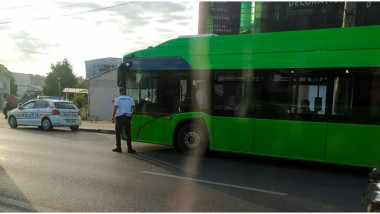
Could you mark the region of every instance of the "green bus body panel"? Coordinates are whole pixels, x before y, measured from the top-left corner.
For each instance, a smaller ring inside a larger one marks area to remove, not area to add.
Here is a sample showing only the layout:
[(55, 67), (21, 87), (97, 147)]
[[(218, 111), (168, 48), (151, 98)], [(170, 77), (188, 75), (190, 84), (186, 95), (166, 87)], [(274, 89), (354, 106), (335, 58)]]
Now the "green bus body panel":
[[(205, 113), (199, 112), (195, 112), (193, 113), (188, 113), (168, 115), (165, 114), (164, 116), (158, 118), (154, 118), (148, 115), (140, 114), (134, 114), (131, 121), (131, 137), (133, 141), (153, 143), (158, 144), (169, 145), (173, 145), (174, 141), (174, 137), (175, 130), (178, 126), (181, 121), (192, 120), (196, 120), (200, 119), (205, 123), (208, 130), (209, 136), (210, 146), (212, 146), (211, 142), (213, 142), (213, 136), (210, 131), (212, 126), (211, 121), (211, 117)], [(169, 115), (170, 119), (169, 120), (164, 117)]]
[(213, 130), (214, 134), (214, 150), (235, 152), (244, 153), (253, 153), (253, 139), (254, 121), (253, 119), (245, 118), (218, 117), (212, 117)]
[[(159, 118), (136, 114), (132, 119), (132, 139), (138, 141), (171, 145), (175, 142), (175, 131), (183, 121), (195, 119), (204, 121), (208, 130), (211, 150), (216, 150), (299, 159), (371, 167), (380, 164), (380, 126), (315, 122), (293, 121), (247, 118), (232, 118), (211, 116), (201, 112), (192, 112), (180, 114), (174, 114), (167, 118), (163, 116)], [(260, 69), (283, 68), (319, 68), (380, 67), (380, 26), (357, 27), (284, 32), (238, 35), (179, 38), (165, 42), (153, 48), (134, 52), (124, 56), (127, 61), (137, 58), (143, 63), (143, 58), (168, 57), (182, 57), (195, 71), (223, 69)]]
[(205, 123), (209, 137), (210, 147), (212, 150), (213, 146), (214, 139), (213, 132), (209, 131), (212, 130), (212, 121), (210, 115), (200, 112), (188, 112), (190, 113), (186, 113), (176, 114), (170, 115), (171, 119), (167, 121), (169, 129), (168, 127), (167, 131), (168, 130), (167, 136), (168, 136), (169, 145), (173, 145), (176, 136), (174, 136), (175, 131), (178, 126), (179, 126), (181, 122), (186, 121), (195, 120), (199, 120)]
[[(368, 49), (370, 50), (361, 51), (355, 50), (335, 51), (305, 52), (274, 53), (250, 54), (229, 54), (218, 56), (210, 56), (208, 59), (203, 56), (194, 56), (190, 57), (193, 62), (191, 65), (195, 70), (204, 69), (213, 65), (211, 69), (264, 69), (269, 67), (272, 68), (308, 68), (341, 67), (375, 67), (380, 66), (380, 60), (375, 60), (371, 57), (376, 57), (380, 58), (380, 49)], [(185, 57), (186, 61), (190, 61), (189, 58)]]
[(315, 122), (292, 121), (246, 118), (216, 117), (200, 112), (190, 112), (192, 113), (175, 114), (171, 115), (169, 120), (164, 117), (156, 118), (145, 115), (135, 114), (132, 119), (131, 136), (134, 141), (144, 142), (167, 145), (173, 145), (175, 138), (174, 133), (179, 124), (184, 121), (195, 120), (200, 120), (204, 122), (207, 128), (211, 150), (225, 151), (239, 153), (262, 155), (313, 161), (335, 163), (367, 167), (372, 167), (380, 164), (380, 142), (380, 126), (349, 124), (342, 124)]
[(311, 122), (291, 121), (256, 119), (255, 121), (254, 136), (254, 153), (259, 154), (272, 156), (296, 158), (301, 159), (320, 161), (325, 161), (326, 134), (327, 124), (325, 123)]
[(132, 117), (131, 126), (131, 136), (132, 140), (136, 141), (147, 142), (152, 143), (165, 144), (165, 119), (166, 118), (162, 117), (156, 119), (151, 117), (152, 116), (136, 114)]
[(273, 68), (305, 68), (320, 67), (359, 67), (380, 66), (379, 60), (380, 56), (380, 41), (378, 37), (380, 34), (380, 26), (366, 26), (360, 27), (310, 30), (240, 35), (216, 36), (206, 37), (180, 38), (174, 39), (163, 43), (151, 49), (144, 50), (125, 55), (125, 57), (131, 57), (132, 55), (137, 58), (152, 57), (181, 57), (185, 59), (193, 69), (250, 69)]
[[(347, 124), (339, 124), (329, 123), (328, 126), (328, 133), (327, 144), (326, 159), (328, 162), (341, 163), (353, 165), (364, 166), (378, 166), (380, 163), (380, 127), (378, 126), (367, 125)], [(370, 164), (372, 161), (372, 165)]]

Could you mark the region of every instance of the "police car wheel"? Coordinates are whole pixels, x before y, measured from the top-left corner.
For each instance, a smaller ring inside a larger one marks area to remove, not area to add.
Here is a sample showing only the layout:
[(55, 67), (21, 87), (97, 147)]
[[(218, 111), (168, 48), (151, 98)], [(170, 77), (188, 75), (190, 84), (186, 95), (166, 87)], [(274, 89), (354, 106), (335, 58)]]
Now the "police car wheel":
[(70, 126), (71, 131), (77, 131), (79, 128), (79, 126)]
[(45, 117), (42, 121), (42, 126), (43, 130), (49, 131), (53, 129), (52, 123), (51, 123), (50, 119), (46, 118)]
[(18, 126), (16, 118), (14, 116), (10, 116), (8, 122), (11, 128), (17, 128)]

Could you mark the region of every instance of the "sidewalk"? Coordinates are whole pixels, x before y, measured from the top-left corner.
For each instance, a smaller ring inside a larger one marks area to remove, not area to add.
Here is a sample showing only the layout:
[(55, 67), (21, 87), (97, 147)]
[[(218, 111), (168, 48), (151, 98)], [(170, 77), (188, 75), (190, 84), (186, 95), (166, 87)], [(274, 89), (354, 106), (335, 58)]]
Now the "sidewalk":
[[(98, 133), (115, 134), (115, 125), (110, 121), (101, 121), (93, 122), (85, 120), (82, 120), (79, 129), (79, 131), (96, 132)], [(9, 128), (9, 126), (7, 122), (8, 121), (4, 119), (3, 115), (0, 115), (0, 127), (3, 128)]]
[(79, 127), (79, 131), (95, 132), (99, 133), (114, 134), (115, 134), (115, 125), (110, 121), (92, 121), (82, 120), (81, 122), (81, 126)]

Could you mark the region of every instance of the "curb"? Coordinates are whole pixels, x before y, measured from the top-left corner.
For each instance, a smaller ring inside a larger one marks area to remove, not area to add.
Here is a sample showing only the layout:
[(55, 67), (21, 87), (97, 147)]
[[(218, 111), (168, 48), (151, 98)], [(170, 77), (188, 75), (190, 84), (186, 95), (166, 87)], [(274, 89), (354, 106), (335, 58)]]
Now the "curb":
[(111, 134), (115, 134), (115, 130), (98, 129), (83, 128), (79, 128), (79, 131), (92, 132), (98, 133)]

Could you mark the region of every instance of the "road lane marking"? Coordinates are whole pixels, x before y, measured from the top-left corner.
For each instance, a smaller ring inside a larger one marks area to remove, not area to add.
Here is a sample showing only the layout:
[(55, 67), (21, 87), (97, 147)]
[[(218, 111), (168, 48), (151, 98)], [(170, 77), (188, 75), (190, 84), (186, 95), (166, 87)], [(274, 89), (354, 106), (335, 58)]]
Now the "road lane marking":
[(253, 191), (266, 193), (275, 195), (284, 196), (288, 196), (288, 194), (286, 193), (279, 192), (261, 189), (242, 186), (231, 184), (217, 182), (199, 179), (190, 178), (188, 177), (184, 177), (167, 174), (158, 173), (146, 171), (141, 171), (141, 173), (154, 175), (168, 177), (173, 178), (190, 181), (202, 183), (217, 185), (222, 186), (235, 188), (240, 189)]
[(154, 162), (160, 163), (164, 165), (166, 165), (170, 167), (170, 166), (173, 167), (186, 171), (190, 172), (194, 174), (198, 174), (198, 172), (195, 172), (197, 171), (187, 169), (174, 164), (169, 163), (164, 161), (158, 160), (158, 159), (146, 156), (145, 155), (137, 154), (138, 156), (142, 157), (151, 161), (156, 161)]
[(35, 205), (27, 203), (13, 199), (0, 196), (0, 203), (4, 205), (10, 205), (14, 207), (21, 208), (25, 209), (29, 211), (42, 212), (58, 212), (58, 211), (53, 209), (42, 207)]

